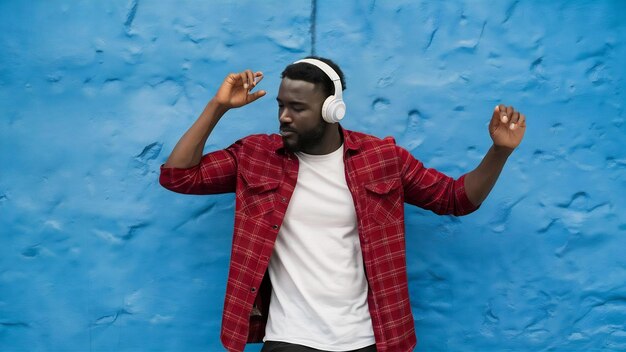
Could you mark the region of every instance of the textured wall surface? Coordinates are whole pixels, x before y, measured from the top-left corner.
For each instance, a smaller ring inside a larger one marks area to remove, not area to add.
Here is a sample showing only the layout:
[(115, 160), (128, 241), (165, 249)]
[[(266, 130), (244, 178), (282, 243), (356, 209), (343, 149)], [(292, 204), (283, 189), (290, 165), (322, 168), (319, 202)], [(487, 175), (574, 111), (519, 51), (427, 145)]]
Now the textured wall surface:
[(490, 145), (486, 124), (495, 103), (513, 104), (528, 115), (527, 137), (509, 161), (494, 192), (478, 212), (463, 218), (443, 217), (407, 206), (408, 271), (419, 351), (593, 351), (626, 349), (626, 203), (625, 46), (624, 1), (322, 1), (4, 1), (0, 2), (0, 351), (220, 351), (219, 331), (233, 220), (233, 195), (203, 197), (176, 195), (158, 186), (158, 169), (180, 136), (195, 119), (228, 72), (248, 68), (265, 71), (268, 96), (252, 105), (230, 113), (217, 127), (206, 150), (224, 147), (243, 135), (277, 131), (275, 98), (281, 70), (286, 64), (313, 52), (335, 59), (346, 72), (348, 113), (344, 126), (381, 136), (392, 135), (426, 164), (456, 177), (476, 166)]

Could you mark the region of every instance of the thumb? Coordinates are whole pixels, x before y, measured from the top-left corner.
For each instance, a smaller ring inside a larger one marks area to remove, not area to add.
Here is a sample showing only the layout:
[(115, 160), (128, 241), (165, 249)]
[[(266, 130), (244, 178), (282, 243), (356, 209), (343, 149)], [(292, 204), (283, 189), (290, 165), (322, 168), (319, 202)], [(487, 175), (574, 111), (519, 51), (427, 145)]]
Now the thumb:
[(247, 99), (249, 104), (250, 103), (253, 102), (262, 97), (266, 95), (266, 91), (264, 90), (260, 90), (253, 93), (249, 94)]

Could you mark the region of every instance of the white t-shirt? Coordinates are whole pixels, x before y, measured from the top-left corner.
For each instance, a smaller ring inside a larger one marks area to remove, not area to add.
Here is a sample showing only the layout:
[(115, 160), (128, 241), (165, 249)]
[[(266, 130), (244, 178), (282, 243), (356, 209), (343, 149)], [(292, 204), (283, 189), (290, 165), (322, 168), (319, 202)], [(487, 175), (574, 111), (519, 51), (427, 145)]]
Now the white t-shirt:
[(276, 241), (274, 251), (269, 264), (269, 273), (273, 288), (271, 298), (265, 340), (288, 342), (331, 351), (342, 351), (362, 348), (375, 343), (367, 300), (368, 285), (366, 280), (357, 227), (356, 213), (352, 197), (346, 182), (343, 158), (343, 146), (328, 155), (312, 155), (297, 153), (299, 164), (297, 183)]

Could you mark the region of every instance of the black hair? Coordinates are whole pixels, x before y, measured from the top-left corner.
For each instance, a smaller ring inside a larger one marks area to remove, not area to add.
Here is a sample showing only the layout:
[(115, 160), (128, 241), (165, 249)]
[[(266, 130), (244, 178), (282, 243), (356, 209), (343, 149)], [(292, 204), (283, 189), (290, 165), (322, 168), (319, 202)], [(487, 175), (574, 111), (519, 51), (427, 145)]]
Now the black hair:
[[(307, 63), (294, 63), (296, 64), (291, 64), (286, 67), (281, 74), (281, 78), (287, 78), (295, 80), (301, 80), (313, 83), (322, 87), (325, 93), (329, 96), (334, 94), (334, 85), (331, 79), (318, 67)], [(308, 56), (307, 58), (319, 60), (327, 64), (339, 75), (342, 88), (343, 91), (346, 87), (343, 73), (337, 64), (330, 59), (314, 56)]]

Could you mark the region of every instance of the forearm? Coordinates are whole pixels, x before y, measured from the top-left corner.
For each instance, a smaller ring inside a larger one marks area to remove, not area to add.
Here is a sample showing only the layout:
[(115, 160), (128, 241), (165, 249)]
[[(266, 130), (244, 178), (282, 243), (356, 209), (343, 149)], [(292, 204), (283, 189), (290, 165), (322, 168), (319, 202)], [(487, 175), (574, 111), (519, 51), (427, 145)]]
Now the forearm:
[(228, 109), (221, 106), (214, 100), (211, 100), (198, 118), (194, 123), (180, 139), (173, 150), (165, 163), (165, 167), (186, 168), (192, 167), (198, 165), (201, 159), (205, 143), (218, 121)]
[(487, 153), (479, 165), (465, 176), (465, 188), (468, 199), (476, 206), (480, 205), (486, 198), (495, 184), (505, 164), (513, 149), (502, 147), (492, 146)]

